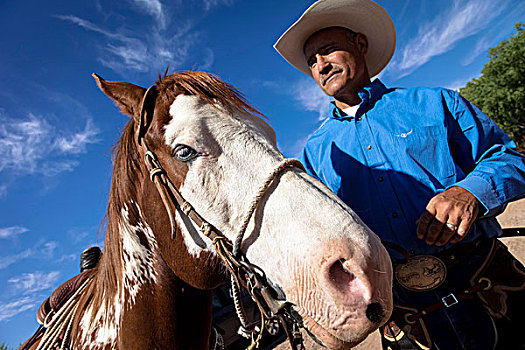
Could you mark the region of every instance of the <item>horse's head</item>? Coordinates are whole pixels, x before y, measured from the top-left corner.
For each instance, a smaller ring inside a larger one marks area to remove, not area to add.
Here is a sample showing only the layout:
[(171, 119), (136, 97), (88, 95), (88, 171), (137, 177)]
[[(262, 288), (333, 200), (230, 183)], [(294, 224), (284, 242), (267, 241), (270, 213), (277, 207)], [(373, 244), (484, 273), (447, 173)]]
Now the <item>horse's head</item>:
[[(132, 117), (125, 130), (115, 160), (123, 173), (113, 182), (110, 209), (129, 222), (130, 227), (142, 227), (134, 243), (151, 249), (180, 278), (189, 284), (202, 289), (212, 288), (225, 279), (225, 272), (211, 242), (179, 208), (174, 208), (176, 224), (175, 238), (172, 238), (170, 221), (160, 195), (143, 163), (144, 143), (156, 154), (167, 175), (185, 198), (199, 214), (231, 240), (235, 239), (258, 189), (285, 157), (277, 150), (274, 132), (240, 96), (231, 86), (206, 73), (188, 72), (166, 76), (156, 82), (155, 93), (144, 100), (145, 89), (129, 83), (107, 82), (95, 75), (99, 87), (119, 105), (123, 112)], [(357, 215), (323, 185), (300, 170), (296, 168), (283, 170), (261, 197), (256, 210), (251, 217), (240, 248), (250, 262), (262, 269), (277, 291), (286, 297), (301, 315), (307, 328), (330, 348), (344, 348), (355, 344), (386, 320), (392, 309), (391, 284), (392, 274), (390, 260), (378, 237), (365, 226)], [(154, 113), (140, 113), (148, 99), (154, 102)], [(136, 195), (131, 197), (124, 188), (134, 188)]]

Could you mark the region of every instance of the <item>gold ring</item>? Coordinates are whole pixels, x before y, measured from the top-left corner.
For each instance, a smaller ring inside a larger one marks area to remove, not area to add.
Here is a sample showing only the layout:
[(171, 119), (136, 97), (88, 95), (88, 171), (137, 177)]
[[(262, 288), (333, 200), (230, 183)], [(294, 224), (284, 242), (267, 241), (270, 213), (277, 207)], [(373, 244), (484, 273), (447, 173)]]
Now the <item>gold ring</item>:
[(446, 226), (450, 229), (454, 231), (458, 230), (457, 229), (457, 226), (453, 224), (449, 223), (446, 223)]
[(479, 278), (478, 283), (484, 282), (483, 281), (487, 283), (487, 286), (482, 290), (488, 290), (492, 288), (492, 284), (491, 280), (485, 277)]

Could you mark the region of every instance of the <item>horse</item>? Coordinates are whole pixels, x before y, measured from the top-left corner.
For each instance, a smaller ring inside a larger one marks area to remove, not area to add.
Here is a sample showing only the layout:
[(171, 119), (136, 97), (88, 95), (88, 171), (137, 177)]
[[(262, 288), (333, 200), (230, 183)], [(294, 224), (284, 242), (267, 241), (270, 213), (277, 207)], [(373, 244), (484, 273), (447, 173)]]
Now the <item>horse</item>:
[[(205, 72), (190, 71), (160, 76), (150, 90), (128, 82), (110, 82), (93, 73), (99, 88), (130, 118), (114, 148), (113, 159), (114, 166), (107, 210), (107, 226), (103, 253), (97, 266), (84, 272), (85, 278), (69, 306), (67, 325), (62, 327), (62, 339), (73, 349), (209, 349), (212, 330), (212, 289), (228, 281), (231, 271), (217, 247), (220, 242), (237, 240), (238, 253), (265, 274), (273, 293), (291, 305), (310, 334), (330, 349), (347, 349), (358, 343), (388, 319), (392, 310), (392, 270), (389, 257), (380, 240), (347, 205), (318, 181), (305, 173), (297, 162), (288, 160), (277, 150), (275, 133), (261, 113), (251, 106), (237, 89), (214, 75)], [(170, 193), (160, 188), (158, 177), (169, 179), (173, 189)], [(173, 201), (173, 191), (186, 200), (182, 205)], [(209, 227), (220, 234), (210, 237)], [(203, 219), (197, 224), (194, 216)]]

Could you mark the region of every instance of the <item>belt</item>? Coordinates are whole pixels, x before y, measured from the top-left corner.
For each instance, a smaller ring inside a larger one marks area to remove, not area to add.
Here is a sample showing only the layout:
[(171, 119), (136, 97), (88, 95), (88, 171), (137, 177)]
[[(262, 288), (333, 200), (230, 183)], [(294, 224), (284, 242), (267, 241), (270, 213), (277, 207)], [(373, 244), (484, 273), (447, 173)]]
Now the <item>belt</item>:
[(478, 239), (477, 241), (471, 242), (456, 245), (439, 253), (435, 254), (440, 260), (442, 260), (449, 269), (455, 266), (465, 258), (471, 255), (491, 242), (491, 239)]
[[(439, 309), (451, 307), (462, 301), (475, 298), (477, 293), (490, 290), (492, 287), (492, 283), (490, 279), (486, 277), (481, 277), (470, 287), (460, 292), (451, 293), (443, 297), (437, 302), (421, 310), (415, 310), (404, 313), (404, 321), (412, 325), (416, 324), (421, 317)], [(455, 245), (448, 249), (433, 255), (440, 259), (445, 264), (447, 268), (453, 267), (463, 260), (477, 251), (490, 245), (492, 248), (493, 240), (497, 238), (489, 239), (482, 238), (472, 242)], [(394, 263), (402, 264), (413, 257), (409, 255), (407, 251), (400, 247), (389, 242), (382, 242), (385, 246), (401, 252), (406, 259), (402, 259), (394, 260)], [(498, 237), (523, 237), (524, 228), (508, 228), (503, 230), (503, 234)], [(489, 255), (491, 250), (489, 248)]]
[(403, 287), (409, 290), (421, 292), (422, 291), (428, 291), (437, 288), (446, 280), (448, 271), (468, 257), (472, 255), (484, 247), (488, 248), (492, 241), (491, 239), (479, 239), (475, 241), (456, 245), (448, 249), (433, 255), (427, 254), (410, 255), (405, 249), (390, 242), (383, 241), (384, 245), (401, 253), (405, 259), (393, 259), (395, 280)]
[(477, 292), (484, 290), (489, 290), (492, 286), (490, 280), (485, 278), (481, 278), (476, 284), (469, 288), (459, 293), (451, 293), (444, 297), (439, 301), (415, 313), (405, 313), (405, 321), (410, 324), (414, 324), (418, 319), (427, 314), (445, 307), (448, 308), (464, 300), (473, 299)]
[[(457, 264), (462, 258), (470, 255), (473, 253), (486, 242), (491, 240), (489, 239), (479, 239), (473, 242), (463, 243), (459, 243), (446, 250), (433, 254), (423, 254), (426, 255), (431, 255), (436, 257), (443, 261), (448, 268), (449, 268)], [(407, 250), (400, 246), (391, 242), (386, 241), (382, 240), (382, 244), (386, 247), (395, 250), (403, 255), (404, 259), (392, 259), (394, 265), (406, 263), (405, 262), (409, 259), (416, 255), (411, 255)]]
[[(442, 260), (449, 268), (455, 265), (460, 261), (461, 257), (469, 256), (485, 243), (490, 242), (490, 239), (484, 238), (480, 238), (473, 242), (463, 243), (457, 243), (450, 248), (441, 252), (434, 254), (432, 254)], [(406, 249), (392, 242), (382, 240), (382, 243), (385, 247), (390, 248), (400, 253), (404, 256), (404, 259), (392, 259), (394, 265), (402, 263), (411, 258), (412, 256)], [(502, 228), (502, 234), (496, 238), (514, 237), (523, 237), (525, 233), (525, 227), (515, 227), (513, 228)]]

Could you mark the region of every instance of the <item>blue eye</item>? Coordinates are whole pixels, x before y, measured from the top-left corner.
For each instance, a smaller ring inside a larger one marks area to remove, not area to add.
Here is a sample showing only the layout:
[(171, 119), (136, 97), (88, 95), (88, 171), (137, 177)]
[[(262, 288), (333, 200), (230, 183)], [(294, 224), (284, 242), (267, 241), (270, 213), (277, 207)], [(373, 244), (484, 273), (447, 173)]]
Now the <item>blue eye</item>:
[(201, 155), (202, 154), (198, 152), (192, 148), (186, 145), (178, 144), (180, 145), (176, 145), (173, 152), (173, 156), (179, 160), (183, 162), (187, 162)]

